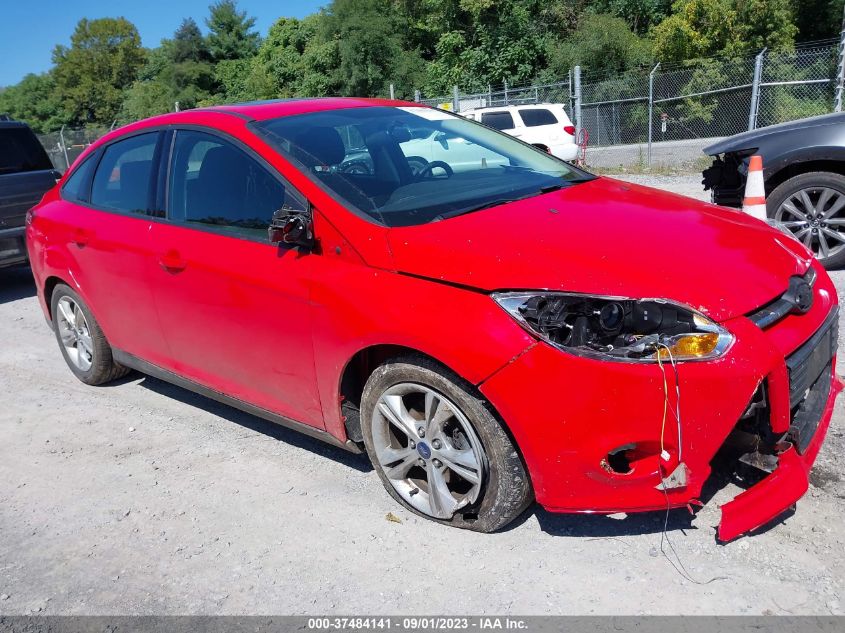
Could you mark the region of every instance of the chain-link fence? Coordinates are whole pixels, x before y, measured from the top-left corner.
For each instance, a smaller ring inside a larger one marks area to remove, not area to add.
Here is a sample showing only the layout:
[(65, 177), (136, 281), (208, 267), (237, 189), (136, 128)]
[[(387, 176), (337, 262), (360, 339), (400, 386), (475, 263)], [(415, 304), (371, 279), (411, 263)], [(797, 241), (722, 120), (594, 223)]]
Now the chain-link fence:
[(107, 127), (91, 126), (78, 129), (63, 128), (56, 132), (38, 135), (40, 141), (47, 152), (55, 168), (63, 174), (80, 154), (90, 145), (108, 131)]
[(586, 165), (606, 171), (669, 170), (699, 170), (708, 160), (702, 153), (702, 148), (718, 139), (752, 129), (834, 111), (840, 66), (838, 42), (832, 41), (797, 47), (793, 51), (763, 52), (751, 58), (711, 58), (609, 76), (593, 76), (587, 69), (575, 68), (561, 82), (539, 85), (506, 86), (480, 93), (466, 94), (456, 89), (452, 95), (436, 98), (418, 98), (421, 102), (460, 111), (481, 107), (538, 103), (562, 103), (587, 141)]
[[(752, 129), (834, 111), (845, 65), (840, 55), (841, 43), (832, 41), (797, 47), (793, 51), (765, 52), (751, 58), (710, 58), (608, 76), (598, 76), (576, 66), (560, 82), (494, 87), (482, 92), (463, 93), (456, 86), (452, 94), (431, 98), (417, 94), (417, 101), (460, 112), (480, 107), (545, 103), (562, 103), (588, 145), (584, 159), (589, 167), (603, 171), (676, 170), (697, 171), (709, 161), (700, 151), (715, 140)], [(90, 126), (83, 129), (67, 129), (39, 136), (57, 169), (63, 172), (87, 146), (109, 130)]]

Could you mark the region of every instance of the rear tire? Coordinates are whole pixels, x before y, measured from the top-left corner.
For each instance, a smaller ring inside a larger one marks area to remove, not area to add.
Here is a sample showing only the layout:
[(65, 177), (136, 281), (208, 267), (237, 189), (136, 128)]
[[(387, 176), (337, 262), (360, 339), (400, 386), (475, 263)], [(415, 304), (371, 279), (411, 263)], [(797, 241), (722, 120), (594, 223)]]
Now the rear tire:
[(773, 190), (767, 201), (767, 216), (780, 224), (813, 252), (825, 268), (839, 268), (845, 265), (845, 176), (830, 172), (810, 172), (788, 179)]
[(482, 532), (492, 532), (505, 526), (521, 514), (534, 498), (531, 484), (522, 460), (510, 437), (486, 403), (470, 384), (433, 360), (420, 356), (409, 356), (389, 361), (377, 368), (366, 382), (361, 403), (361, 424), (366, 450), (385, 488), (394, 499), (414, 513), (442, 524)]
[(65, 284), (57, 284), (53, 291), (51, 299), (51, 311), (55, 335), (64, 358), (70, 369), (79, 380), (88, 385), (98, 385), (106, 383), (128, 374), (130, 370), (120, 365), (114, 361), (111, 348), (100, 327), (87, 306), (75, 291)]

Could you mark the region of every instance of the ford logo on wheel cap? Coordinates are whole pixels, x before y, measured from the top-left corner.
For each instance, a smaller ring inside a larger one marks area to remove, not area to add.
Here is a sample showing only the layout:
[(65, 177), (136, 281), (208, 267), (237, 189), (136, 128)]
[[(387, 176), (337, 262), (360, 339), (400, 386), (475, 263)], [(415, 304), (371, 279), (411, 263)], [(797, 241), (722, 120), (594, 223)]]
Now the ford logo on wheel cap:
[(428, 460), (431, 456), (431, 448), (427, 444), (423, 442), (419, 442), (416, 447), (419, 454), (423, 459)]

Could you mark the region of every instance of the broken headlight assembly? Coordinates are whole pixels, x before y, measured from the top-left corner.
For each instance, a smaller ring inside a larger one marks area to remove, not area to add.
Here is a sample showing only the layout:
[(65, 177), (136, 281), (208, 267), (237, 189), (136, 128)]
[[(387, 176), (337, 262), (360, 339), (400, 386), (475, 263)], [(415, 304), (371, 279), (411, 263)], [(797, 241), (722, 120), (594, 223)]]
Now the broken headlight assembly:
[(733, 342), (733, 336), (714, 322), (690, 308), (659, 299), (640, 300), (547, 292), (537, 293), (508, 292), (492, 294), (493, 299), (524, 327), (532, 333), (559, 349), (578, 355), (607, 360), (645, 362), (669, 361), (712, 360), (724, 354)]

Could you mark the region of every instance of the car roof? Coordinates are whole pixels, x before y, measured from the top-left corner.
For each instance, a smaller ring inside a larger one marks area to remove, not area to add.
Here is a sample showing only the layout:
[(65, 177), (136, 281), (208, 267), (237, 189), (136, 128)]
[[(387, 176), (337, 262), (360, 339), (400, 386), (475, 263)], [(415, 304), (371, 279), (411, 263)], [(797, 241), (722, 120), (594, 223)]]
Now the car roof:
[(202, 111), (230, 113), (250, 120), (261, 121), (281, 117), (330, 110), (360, 107), (385, 106), (400, 106), (405, 107), (412, 106), (427, 107), (417, 103), (397, 100), (343, 97), (324, 97), (322, 98), (297, 98), (256, 101), (215, 106), (187, 111), (192, 112)]
[(552, 107), (556, 107), (565, 108), (564, 104), (560, 103), (542, 102), (540, 103), (516, 104), (512, 104), (496, 106), (486, 106), (470, 109), (462, 112), (462, 114), (477, 112), (491, 111), (494, 110), (506, 110), (522, 108), (534, 108), (541, 107), (545, 108)]

